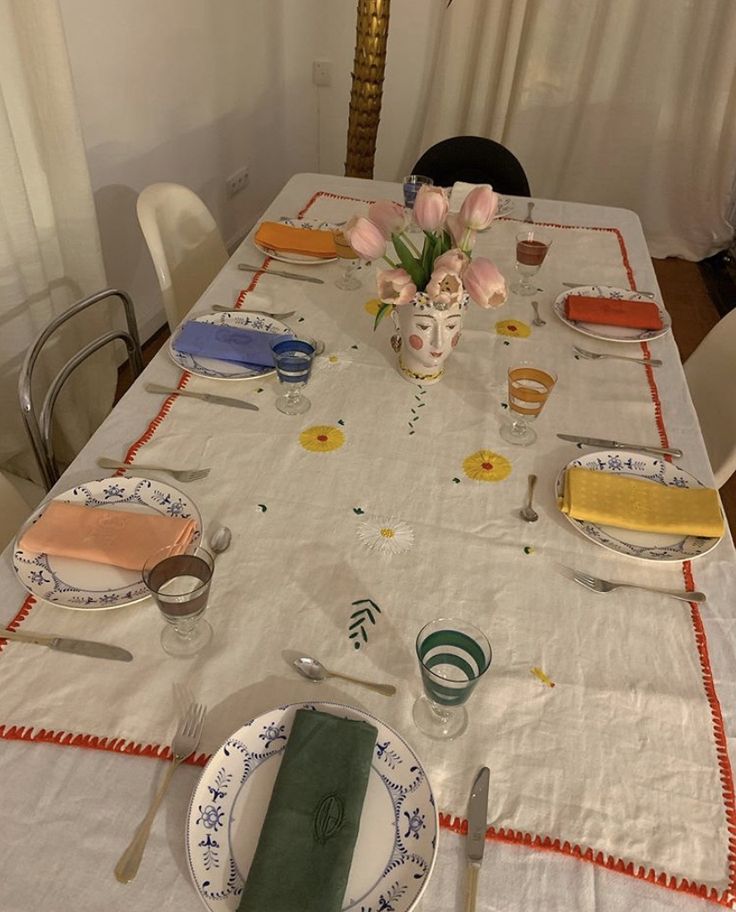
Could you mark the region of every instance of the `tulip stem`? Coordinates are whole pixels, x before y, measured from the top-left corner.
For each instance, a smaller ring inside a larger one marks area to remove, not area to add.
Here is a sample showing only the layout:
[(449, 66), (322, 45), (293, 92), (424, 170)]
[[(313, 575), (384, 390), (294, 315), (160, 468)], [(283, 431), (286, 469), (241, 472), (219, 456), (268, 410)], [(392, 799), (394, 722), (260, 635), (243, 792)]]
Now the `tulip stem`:
[(411, 249), (417, 257), (421, 257), (421, 253), (411, 239), (408, 234), (402, 232), (400, 236)]
[(392, 268), (396, 268), (400, 267), (398, 263), (392, 261), (388, 256), (384, 255), (383, 254), (383, 258)]

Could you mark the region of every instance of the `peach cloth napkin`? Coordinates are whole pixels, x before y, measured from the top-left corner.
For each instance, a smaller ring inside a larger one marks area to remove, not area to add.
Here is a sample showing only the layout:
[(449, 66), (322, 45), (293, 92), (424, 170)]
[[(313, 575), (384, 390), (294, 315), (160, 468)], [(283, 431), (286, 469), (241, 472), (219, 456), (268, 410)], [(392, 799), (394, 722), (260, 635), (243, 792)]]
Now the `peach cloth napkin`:
[(149, 556), (162, 548), (174, 545), (181, 553), (189, 543), (195, 530), (194, 520), (119, 510), (104, 509), (53, 500), (37, 522), (29, 528), (19, 541), (20, 547), (27, 550), (111, 565), (133, 570), (141, 570)]
[(658, 307), (655, 303), (597, 297), (584, 295), (568, 295), (565, 302), (565, 309), (567, 318), (574, 321), (627, 327), (632, 328), (658, 330), (663, 326)]
[(290, 252), (318, 258), (334, 258), (336, 254), (334, 237), (332, 231), (295, 227), (275, 222), (261, 222), (256, 232), (255, 239), (259, 245), (281, 252)]
[(572, 518), (597, 524), (650, 532), (680, 534), (707, 537), (719, 537), (723, 535), (724, 525), (717, 492), (710, 488), (695, 488), (687, 489), (667, 486), (646, 480), (577, 467), (566, 470), (563, 495), (559, 504), (561, 511)]

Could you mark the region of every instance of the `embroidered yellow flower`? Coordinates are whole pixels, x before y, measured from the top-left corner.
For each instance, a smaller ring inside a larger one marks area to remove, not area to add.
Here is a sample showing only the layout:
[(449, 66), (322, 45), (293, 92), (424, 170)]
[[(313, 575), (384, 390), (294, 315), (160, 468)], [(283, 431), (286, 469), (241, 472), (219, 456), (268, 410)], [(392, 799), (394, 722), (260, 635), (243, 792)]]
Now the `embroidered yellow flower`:
[(463, 467), (465, 474), (470, 478), (474, 480), (493, 482), (503, 480), (511, 473), (512, 467), (510, 462), (504, 457), (496, 453), (485, 450), (480, 450), (463, 460)]
[(313, 452), (328, 452), (339, 448), (345, 443), (345, 437), (343, 431), (337, 427), (333, 426), (313, 426), (301, 432), (299, 440), (302, 446), (306, 449)]
[(496, 322), (496, 331), (499, 335), (523, 338), (530, 336), (531, 332), (530, 327), (526, 324), (520, 321), (511, 319)]
[(376, 298), (367, 301), (364, 305), (364, 309), (370, 316), (375, 317), (378, 311), (381, 306), (381, 301)]

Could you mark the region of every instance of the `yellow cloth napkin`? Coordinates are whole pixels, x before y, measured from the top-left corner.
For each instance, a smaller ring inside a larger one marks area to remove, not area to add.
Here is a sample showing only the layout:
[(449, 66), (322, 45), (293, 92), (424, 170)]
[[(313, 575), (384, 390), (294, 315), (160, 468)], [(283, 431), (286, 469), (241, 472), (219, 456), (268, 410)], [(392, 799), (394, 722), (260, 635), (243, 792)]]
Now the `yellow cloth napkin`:
[(334, 258), (336, 254), (334, 237), (331, 231), (295, 227), (280, 223), (266, 221), (261, 223), (256, 232), (255, 239), (257, 243), (263, 247), (268, 247), (280, 252), (289, 252), (317, 258)]
[(88, 507), (84, 505), (52, 500), (38, 521), (25, 532), (19, 542), (20, 547), (27, 550), (107, 564), (133, 570), (141, 570), (149, 556), (165, 547), (174, 546), (182, 553), (189, 543), (196, 528), (193, 520), (121, 510)]
[(725, 529), (717, 491), (710, 488), (685, 488), (670, 487), (638, 478), (576, 467), (566, 470), (563, 495), (559, 502), (560, 510), (573, 518), (598, 524), (643, 531), (710, 537), (720, 537)]

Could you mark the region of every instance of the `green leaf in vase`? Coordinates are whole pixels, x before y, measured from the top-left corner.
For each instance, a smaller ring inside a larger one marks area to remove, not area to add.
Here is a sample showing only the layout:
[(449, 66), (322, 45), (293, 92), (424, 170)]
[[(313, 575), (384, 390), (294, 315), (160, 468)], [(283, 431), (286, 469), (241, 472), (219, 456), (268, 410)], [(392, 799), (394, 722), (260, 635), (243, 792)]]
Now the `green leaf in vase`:
[(412, 254), (407, 246), (398, 235), (392, 234), (392, 241), (397, 255), (403, 267), (411, 277), (412, 281), (416, 286), (418, 290), (423, 290), (426, 282), (424, 271), (421, 264)]
[(373, 329), (376, 330), (383, 317), (393, 309), (393, 305), (389, 303), (381, 302), (381, 303), (375, 317)]

